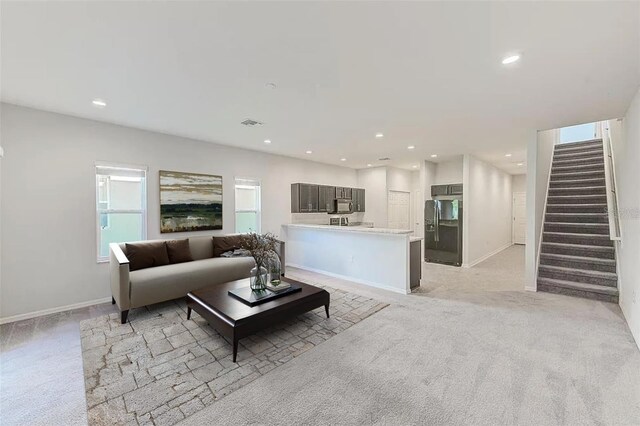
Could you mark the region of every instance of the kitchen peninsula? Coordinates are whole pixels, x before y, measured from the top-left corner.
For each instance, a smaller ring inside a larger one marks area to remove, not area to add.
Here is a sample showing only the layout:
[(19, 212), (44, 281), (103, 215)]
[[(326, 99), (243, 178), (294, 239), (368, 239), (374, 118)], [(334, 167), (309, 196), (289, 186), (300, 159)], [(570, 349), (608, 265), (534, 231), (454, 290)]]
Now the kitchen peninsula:
[(284, 224), (282, 231), (285, 242), (287, 265), (332, 276), (383, 289), (405, 294), (410, 293), (413, 286), (419, 285), (420, 275), (420, 239), (411, 236), (412, 231), (408, 230), (351, 226), (338, 226), (307, 224)]

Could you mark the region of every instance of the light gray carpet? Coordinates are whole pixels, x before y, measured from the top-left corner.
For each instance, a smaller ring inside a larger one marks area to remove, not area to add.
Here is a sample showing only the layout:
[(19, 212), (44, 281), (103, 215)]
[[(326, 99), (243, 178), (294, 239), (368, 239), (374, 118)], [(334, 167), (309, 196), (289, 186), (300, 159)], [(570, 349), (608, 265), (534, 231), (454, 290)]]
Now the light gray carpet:
[(190, 321), (186, 319), (186, 305), (184, 301), (172, 301), (132, 311), (128, 324), (120, 324), (118, 312), (80, 322), (89, 425), (121, 424), (134, 425), (171, 425), (241, 388), (248, 383), (297, 357), (377, 312), (387, 306), (372, 299), (332, 288), (325, 288), (331, 295), (330, 313), (332, 318), (327, 318), (323, 307), (283, 322), (274, 323), (266, 329), (240, 341), (237, 363), (232, 361), (231, 343), (210, 327), (204, 319), (194, 312)]
[[(244, 424), (461, 424), (584, 425), (593, 424), (626, 425), (640, 424), (640, 354), (616, 305), (558, 295), (518, 291), (522, 269), (519, 260), (521, 248), (515, 247), (500, 254), (478, 268), (466, 269), (427, 265), (424, 287), (419, 294), (395, 297), (391, 306), (289, 363), (284, 365), (183, 421), (184, 425), (217, 424), (239, 425)], [(452, 286), (440, 280), (448, 275), (458, 278)], [(301, 278), (314, 279), (311, 274), (299, 272)]]

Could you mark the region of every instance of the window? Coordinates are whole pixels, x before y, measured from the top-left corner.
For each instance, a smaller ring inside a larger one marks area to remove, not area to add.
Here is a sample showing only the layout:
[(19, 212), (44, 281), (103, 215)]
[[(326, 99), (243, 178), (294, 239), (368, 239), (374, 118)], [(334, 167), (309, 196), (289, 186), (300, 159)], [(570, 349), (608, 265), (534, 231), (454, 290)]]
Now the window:
[(235, 230), (237, 233), (260, 232), (261, 226), (260, 208), (261, 204), (261, 189), (259, 181), (251, 179), (244, 179), (236, 178), (235, 183)]
[(105, 262), (109, 260), (109, 243), (116, 242), (136, 241), (146, 239), (146, 167), (96, 165), (96, 169), (97, 257), (98, 262)]
[(587, 123), (584, 124), (561, 128), (560, 131), (560, 143), (566, 143), (575, 142), (594, 139), (597, 135), (596, 123)]

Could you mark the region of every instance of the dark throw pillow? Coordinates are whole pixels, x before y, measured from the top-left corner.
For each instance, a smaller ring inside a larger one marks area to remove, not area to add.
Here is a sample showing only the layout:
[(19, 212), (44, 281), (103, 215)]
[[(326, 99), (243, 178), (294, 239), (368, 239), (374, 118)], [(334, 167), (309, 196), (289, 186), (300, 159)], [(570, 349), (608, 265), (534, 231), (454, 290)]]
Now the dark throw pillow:
[(234, 235), (232, 236), (212, 237), (213, 245), (213, 257), (220, 257), (223, 253), (241, 248), (240, 244), (243, 237), (242, 235)]
[(138, 270), (152, 267), (170, 264), (165, 241), (160, 242), (130, 243), (126, 243), (127, 258), (129, 259), (129, 263), (130, 271)]
[(166, 248), (168, 253), (169, 261), (172, 264), (187, 262), (193, 261), (188, 239), (181, 240), (172, 240), (166, 241)]

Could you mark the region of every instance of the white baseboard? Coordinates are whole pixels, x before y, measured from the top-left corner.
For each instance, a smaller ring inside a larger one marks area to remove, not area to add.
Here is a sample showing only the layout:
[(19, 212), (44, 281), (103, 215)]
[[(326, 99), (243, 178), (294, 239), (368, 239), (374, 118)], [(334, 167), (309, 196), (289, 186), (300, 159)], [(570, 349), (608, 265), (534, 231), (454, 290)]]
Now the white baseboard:
[(102, 298), (59, 307), (46, 309), (29, 313), (21, 314), (8, 317), (0, 318), (0, 325), (13, 322), (29, 319), (37, 317), (56, 313), (70, 310), (77, 309), (99, 304), (106, 303), (111, 301), (111, 296), (106, 298)]
[(406, 290), (404, 291), (400, 289), (384, 285), (370, 281), (366, 280), (358, 279), (353, 277), (337, 274), (322, 270), (295, 264), (287, 263), (286, 266), (300, 269), (321, 274), (349, 281), (360, 284), (366, 285), (372, 287), (394, 292), (401, 294), (410, 294)]
[(473, 267), (474, 266), (501, 252), (505, 250), (513, 245), (514, 244), (510, 242), (488, 254), (470, 263), (463, 263), (462, 267), (467, 268)]
[(527, 286), (525, 286), (525, 290), (528, 291), (537, 292), (537, 287)]

